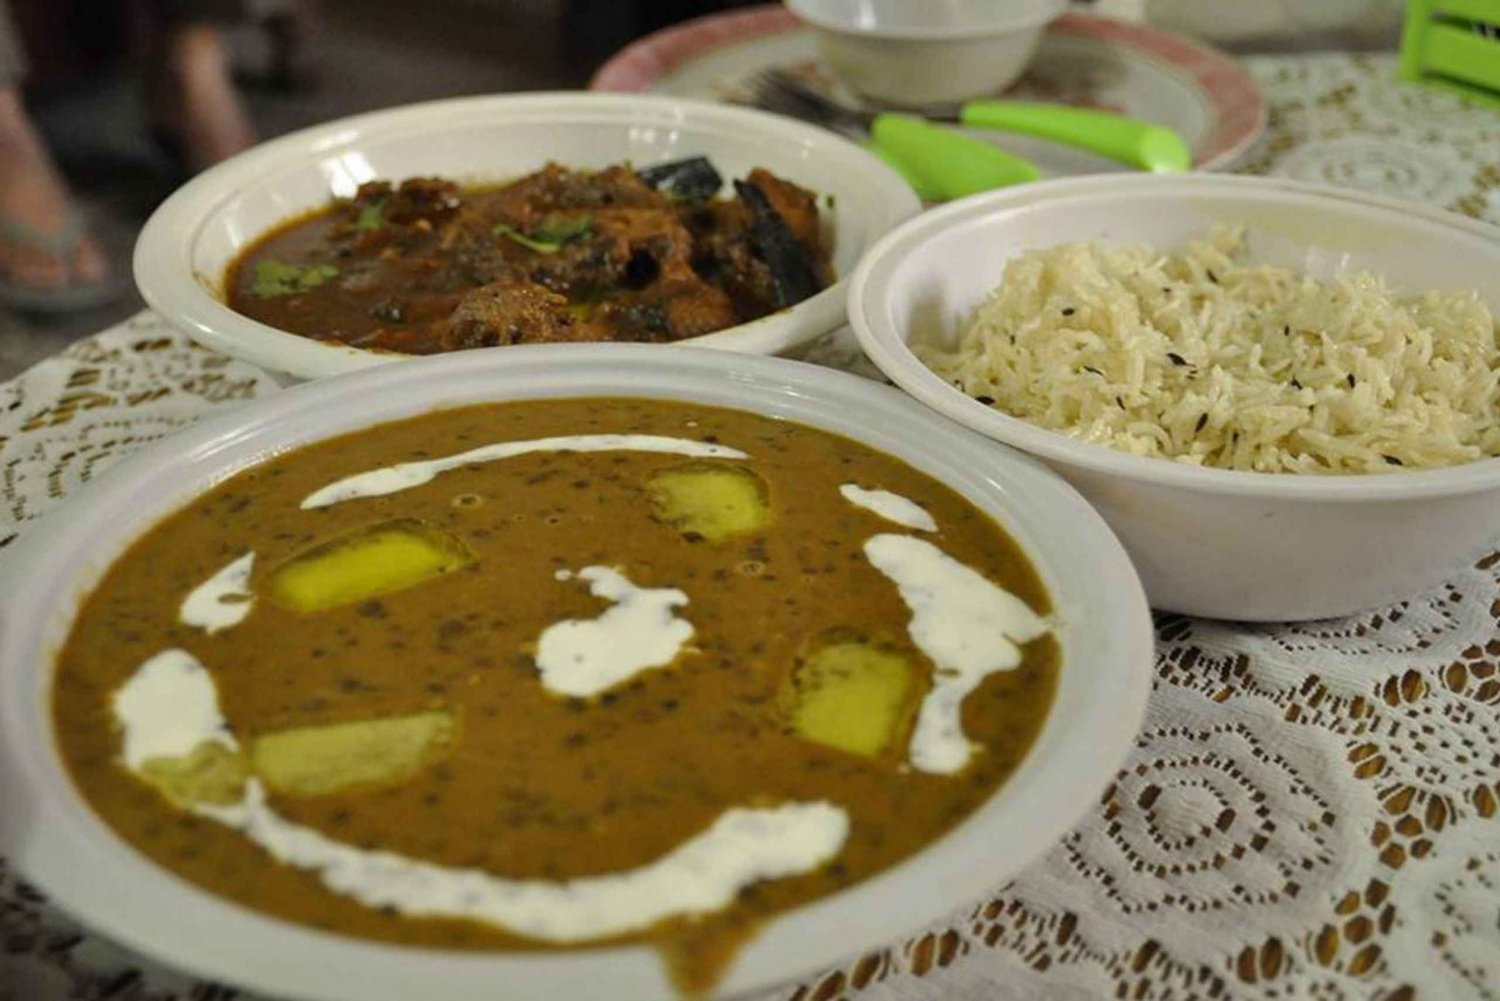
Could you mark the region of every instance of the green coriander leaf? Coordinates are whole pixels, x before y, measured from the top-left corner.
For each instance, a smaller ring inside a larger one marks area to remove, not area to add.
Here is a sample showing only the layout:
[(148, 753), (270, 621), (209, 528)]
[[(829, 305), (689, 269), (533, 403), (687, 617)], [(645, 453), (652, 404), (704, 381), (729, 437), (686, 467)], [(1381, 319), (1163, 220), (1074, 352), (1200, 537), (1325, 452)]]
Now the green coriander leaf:
[(503, 235), (519, 245), (538, 253), (547, 254), (556, 253), (560, 248), (560, 243), (537, 240), (522, 233), (509, 225), (501, 223), (494, 226), (492, 232), (497, 235)]
[(550, 214), (532, 233), (532, 237), (539, 242), (561, 245), (582, 237), (592, 230), (594, 220), (592, 214), (582, 214), (569, 218)]
[(315, 289), (338, 275), (340, 269), (330, 264), (295, 265), (273, 260), (263, 260), (256, 263), (252, 280), (251, 293), (257, 297), (268, 298), (297, 294)]
[(371, 231), (379, 228), (384, 225), (383, 213), (384, 201), (379, 201), (363, 205), (353, 226), (356, 231)]

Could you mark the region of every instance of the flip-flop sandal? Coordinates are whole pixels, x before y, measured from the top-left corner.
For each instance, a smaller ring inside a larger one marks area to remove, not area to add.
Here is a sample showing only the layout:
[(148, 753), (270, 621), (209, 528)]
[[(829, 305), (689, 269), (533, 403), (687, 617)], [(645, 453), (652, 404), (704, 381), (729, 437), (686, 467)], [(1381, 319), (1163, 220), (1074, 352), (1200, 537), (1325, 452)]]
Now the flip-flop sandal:
[[(55, 288), (43, 288), (19, 283), (0, 276), (0, 304), (22, 311), (45, 313), (56, 313), (80, 311), (107, 303), (119, 297), (124, 290), (124, 282), (116, 278), (82, 284), (68, 284)], [(78, 244), (83, 237), (86, 226), (83, 216), (72, 205), (65, 207), (62, 227), (54, 234), (45, 234), (26, 224), (12, 220), (0, 219), (0, 241), (38, 252), (61, 262), (66, 270), (69, 282), (76, 278), (73, 261)]]

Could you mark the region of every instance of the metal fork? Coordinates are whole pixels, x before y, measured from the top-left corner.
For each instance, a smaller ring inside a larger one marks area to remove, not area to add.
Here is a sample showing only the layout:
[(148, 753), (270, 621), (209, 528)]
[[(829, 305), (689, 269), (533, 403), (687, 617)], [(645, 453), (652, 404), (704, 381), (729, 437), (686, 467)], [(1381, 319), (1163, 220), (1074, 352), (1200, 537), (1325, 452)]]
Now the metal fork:
[(877, 113), (857, 108), (831, 98), (783, 70), (773, 68), (757, 72), (747, 82), (756, 106), (782, 114), (806, 120), (843, 133), (861, 136), (868, 134)]
[(791, 110), (780, 112), (822, 123), (849, 123), (843, 127), (867, 129), (878, 113), (893, 112), (915, 115), (934, 122), (956, 124), (961, 122), (962, 105), (955, 103), (934, 104), (897, 108), (882, 108), (874, 109), (852, 105), (834, 98), (818, 90), (784, 69), (770, 68), (756, 73), (748, 81), (758, 105), (773, 110), (781, 109), (769, 107), (772, 102), (805, 112), (801, 114)]

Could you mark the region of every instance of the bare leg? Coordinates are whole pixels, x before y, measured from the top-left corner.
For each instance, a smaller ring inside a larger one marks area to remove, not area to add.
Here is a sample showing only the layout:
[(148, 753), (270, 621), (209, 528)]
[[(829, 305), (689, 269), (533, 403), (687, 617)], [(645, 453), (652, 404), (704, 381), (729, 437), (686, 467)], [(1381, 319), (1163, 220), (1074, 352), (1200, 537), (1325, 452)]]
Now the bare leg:
[(190, 168), (200, 170), (247, 148), (256, 142), (255, 130), (233, 84), (229, 56), (218, 26), (203, 22), (189, 22), (171, 26), (164, 41), (164, 58), (158, 66), (161, 76), (152, 89), (157, 121), (180, 140)]
[[(67, 219), (68, 195), (65, 183), (29, 119), (16, 87), (0, 87), (0, 219), (46, 238), (61, 233)], [(41, 290), (59, 289), (72, 285), (96, 284), (108, 277), (108, 263), (100, 247), (92, 237), (84, 233), (71, 249), (71, 260), (63, 260), (38, 248), (7, 239), (0, 231), (0, 277), (11, 283)]]

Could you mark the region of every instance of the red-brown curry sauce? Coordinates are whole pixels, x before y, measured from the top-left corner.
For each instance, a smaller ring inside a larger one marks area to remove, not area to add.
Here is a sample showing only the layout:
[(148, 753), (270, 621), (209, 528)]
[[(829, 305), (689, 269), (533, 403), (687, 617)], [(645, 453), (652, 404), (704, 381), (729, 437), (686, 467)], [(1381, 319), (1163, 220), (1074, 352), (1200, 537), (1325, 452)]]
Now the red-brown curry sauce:
[(639, 172), (622, 165), (591, 173), (554, 165), (503, 186), (466, 188), (438, 178), (367, 182), (353, 198), (286, 222), (254, 241), (227, 268), (223, 290), (230, 308), (283, 331), (364, 348), (418, 354), (504, 344), (568, 341), (673, 341), (705, 334), (756, 319), (799, 302), (829, 284), (833, 274), (815, 195), (762, 169), (753, 171), (725, 198), (713, 194), (722, 182), (701, 158)]
[[(161, 865), (216, 894), (290, 921), (364, 938), (468, 950), (546, 947), (494, 927), (466, 921), (418, 919), (367, 907), (327, 889), (314, 874), (277, 864), (237, 832), (174, 807), (124, 769), (110, 699), (141, 664), (168, 646), (187, 650), (210, 670), (229, 724), (240, 736), (440, 708), (456, 712), (463, 732), (449, 759), (398, 785), (308, 797), (271, 797), (280, 814), (340, 841), (513, 878), (566, 879), (627, 870), (661, 857), (727, 808), (753, 801), (826, 800), (847, 809), (852, 830), (839, 856), (811, 874), (752, 885), (728, 909), (624, 937), (662, 949), (686, 991), (708, 987), (759, 923), (774, 915), (867, 878), (930, 844), (989, 797), (1019, 765), (1044, 722), (1058, 678), (1058, 647), (1049, 635), (1026, 646), (1020, 667), (990, 675), (963, 703), (962, 723), (979, 748), (967, 769), (949, 777), (904, 768), (904, 746), (874, 760), (807, 742), (788, 732), (777, 715), (777, 696), (793, 666), (820, 637), (850, 634), (900, 651), (932, 670), (906, 633), (910, 610), (861, 552), (861, 542), (894, 526), (839, 495), (846, 481), (894, 491), (927, 507), (940, 528), (928, 538), (1045, 614), (1050, 599), (1024, 553), (989, 517), (951, 490), (899, 461), (846, 439), (787, 422), (716, 408), (649, 400), (528, 401), (442, 411), (316, 444), (248, 468), (163, 521), (119, 558), (86, 601), (58, 659), (52, 705), (62, 756), (87, 801), (123, 838)], [(647, 453), (537, 453), (453, 470), (411, 490), (313, 510), (298, 507), (308, 493), (344, 476), (398, 462), (442, 456), (496, 441), (607, 431), (713, 440), (744, 451), (768, 486), (774, 521), (764, 533), (715, 545), (687, 539), (651, 518), (643, 480), (682, 457)], [(244, 623), (213, 636), (178, 623), (183, 596), (247, 548), (256, 551), (256, 581), (292, 556), (357, 527), (413, 516), (464, 539), (478, 557), (474, 567), (377, 600), (300, 616), (260, 599)], [(696, 651), (593, 699), (562, 698), (542, 689), (530, 651), (541, 629), (563, 618), (598, 615), (602, 602), (553, 574), (589, 563), (616, 564), (641, 586), (683, 588)]]

